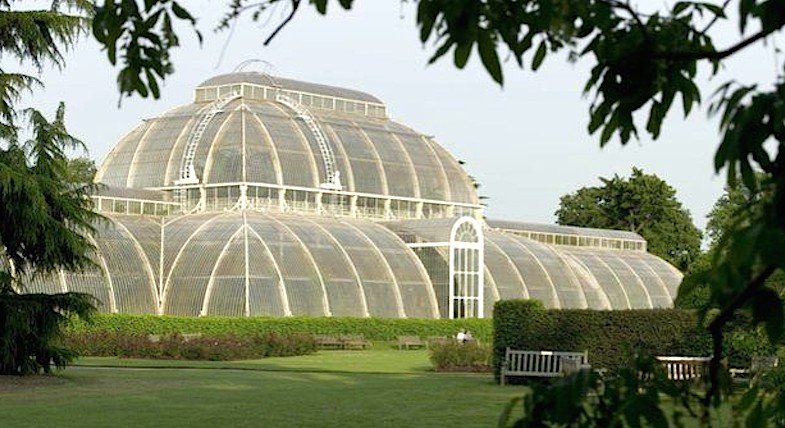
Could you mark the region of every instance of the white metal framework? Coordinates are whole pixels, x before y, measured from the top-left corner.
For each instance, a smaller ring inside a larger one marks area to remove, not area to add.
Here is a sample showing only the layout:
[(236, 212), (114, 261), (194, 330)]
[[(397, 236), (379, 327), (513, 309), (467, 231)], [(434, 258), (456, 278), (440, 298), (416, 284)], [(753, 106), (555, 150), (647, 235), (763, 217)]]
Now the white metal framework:
[(641, 239), (636, 240), (630, 239), (611, 237), (606, 237), (549, 232), (522, 230), (524, 229), (498, 228), (494, 229), (507, 233), (525, 237), (545, 244), (571, 246), (590, 247), (617, 250), (630, 250), (643, 252), (647, 252), (647, 244), (645, 240)]
[[(194, 166), (194, 160), (197, 149), (206, 129), (212, 120), (218, 113), (222, 112), (224, 107), (232, 101), (242, 96), (239, 92), (232, 92), (229, 95), (219, 98), (213, 102), (199, 119), (189, 136), (180, 166), (179, 179), (175, 181), (175, 185), (187, 185), (198, 184), (199, 180), (196, 174)], [(184, 192), (180, 191), (180, 199), (184, 197)]]
[(282, 89), (276, 78), (272, 74), (261, 73), (269, 80), (268, 84), (241, 83), (209, 86), (201, 86), (195, 89), (194, 99), (198, 102), (209, 102), (215, 100), (228, 91), (241, 92), (246, 99), (259, 100), (273, 100), (279, 92), (284, 91), (290, 98), (295, 99), (302, 105), (319, 110), (328, 110), (383, 119), (387, 117), (386, 106), (380, 102), (373, 102), (313, 92), (288, 89)]
[(254, 182), (227, 182), (229, 183), (201, 184), (157, 187), (152, 189), (162, 191), (179, 191), (187, 196), (177, 202), (182, 204), (183, 211), (199, 210), (206, 211), (220, 211), (235, 208), (241, 200), (242, 187), (245, 187), (245, 209), (264, 212), (327, 214), (333, 217), (365, 218), (375, 220), (446, 218), (467, 215), (478, 218), (482, 216), (483, 206), (476, 204), (408, 197), (392, 196), (349, 191)]
[(321, 188), (332, 190), (341, 190), (340, 173), (336, 168), (334, 153), (325, 134), (308, 109), (279, 90), (275, 97), (276, 101), (293, 110), (297, 115), (306, 125), (316, 141), (322, 157), (325, 170), (326, 182), (319, 184)]
[(449, 250), (449, 273), (448, 286), (449, 290), (448, 313), (449, 318), (484, 318), (484, 247), (482, 227), (479, 221), (471, 217), (462, 217), (455, 222), (450, 233)]
[(92, 198), (94, 205), (94, 209), (99, 212), (110, 212), (122, 214), (167, 216), (182, 213), (182, 205), (177, 202), (160, 201), (135, 198), (94, 195)]

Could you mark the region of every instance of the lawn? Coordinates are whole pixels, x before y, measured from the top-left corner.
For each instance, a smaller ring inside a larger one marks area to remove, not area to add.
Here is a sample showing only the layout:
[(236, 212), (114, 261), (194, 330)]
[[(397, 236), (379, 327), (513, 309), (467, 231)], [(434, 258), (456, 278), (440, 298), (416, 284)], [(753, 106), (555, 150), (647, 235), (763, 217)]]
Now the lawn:
[(486, 374), (442, 374), (429, 372), (426, 351), (373, 350), (369, 351), (321, 351), (317, 355), (238, 362), (176, 362), (88, 358), (79, 361), (80, 367), (71, 367), (56, 377), (43, 380), (16, 382), (0, 379), (0, 421), (8, 427), (46, 426), (333, 426), (493, 426), (505, 403), (522, 390), (517, 387), (500, 387)]
[(275, 371), (377, 373), (401, 374), (426, 373), (432, 371), (426, 350), (401, 351), (377, 347), (371, 350), (361, 351), (321, 351), (316, 354), (296, 357), (274, 357), (255, 360), (248, 360), (228, 362), (156, 360), (128, 359), (105, 357), (92, 357), (80, 359), (76, 364), (82, 366), (133, 367), (160, 368), (176, 367), (234, 369)]

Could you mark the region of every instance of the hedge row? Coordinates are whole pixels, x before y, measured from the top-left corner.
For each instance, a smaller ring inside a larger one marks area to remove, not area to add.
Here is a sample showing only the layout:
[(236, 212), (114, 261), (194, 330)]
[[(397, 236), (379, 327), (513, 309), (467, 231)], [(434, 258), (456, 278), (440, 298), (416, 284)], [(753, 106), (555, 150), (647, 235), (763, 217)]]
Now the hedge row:
[(117, 332), (131, 334), (151, 334), (162, 335), (178, 333), (200, 333), (212, 336), (234, 335), (241, 336), (275, 333), (284, 335), (298, 333), (331, 335), (352, 334), (363, 334), (367, 340), (388, 341), (402, 335), (416, 335), (425, 338), (429, 336), (453, 336), (462, 329), (468, 329), (479, 341), (489, 342), (492, 337), (492, 321), (488, 319), (443, 320), (417, 319), (348, 318), (344, 317), (292, 317), (284, 318), (262, 317), (187, 317), (115, 314), (103, 314), (95, 317), (91, 325), (78, 321), (73, 321), (67, 330), (71, 332)]
[(317, 347), (313, 336), (305, 334), (282, 335), (273, 333), (243, 336), (204, 336), (188, 337), (178, 334), (159, 336), (104, 331), (102, 332), (68, 332), (62, 339), (62, 345), (82, 356), (111, 356), (131, 358), (200, 360), (220, 361), (304, 355), (316, 352)]
[(523, 350), (588, 351), (589, 361), (593, 366), (614, 370), (629, 364), (634, 351), (657, 355), (705, 356), (711, 354), (710, 336), (703, 329), (698, 329), (696, 315), (689, 311), (668, 309), (608, 311), (586, 310), (546, 310), (539, 301), (527, 300), (507, 300), (497, 302), (494, 308), (494, 371), (497, 377), (507, 347)]

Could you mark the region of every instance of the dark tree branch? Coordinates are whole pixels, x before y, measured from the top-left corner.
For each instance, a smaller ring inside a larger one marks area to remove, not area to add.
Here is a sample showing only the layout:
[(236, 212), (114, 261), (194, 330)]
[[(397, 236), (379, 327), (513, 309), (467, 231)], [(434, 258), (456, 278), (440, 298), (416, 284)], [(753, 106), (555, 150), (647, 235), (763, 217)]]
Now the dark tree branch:
[[(718, 21), (720, 16), (719, 14), (715, 14), (712, 20), (708, 23), (704, 29), (700, 31), (700, 35), (705, 35), (710, 28)], [(725, 0), (722, 6), (722, 7), (723, 13), (731, 1), (730, 0)]]
[(288, 16), (280, 23), (267, 39), (263, 43), (266, 47), (277, 35), (294, 17), (300, 5), (301, 0), (291, 0), (292, 5), (292, 9)]
[(754, 43), (768, 36), (771, 32), (760, 31), (760, 32), (750, 37), (727, 49), (719, 51), (688, 51), (676, 52), (672, 51), (655, 53), (654, 56), (660, 58), (678, 60), (694, 60), (707, 59), (715, 61), (724, 59), (732, 55)]
[(741, 308), (777, 269), (776, 266), (770, 265), (753, 278), (742, 292), (736, 295), (721, 311), (716, 318), (713, 319), (708, 328), (712, 336), (713, 344), (713, 353), (712, 358), (709, 364), (709, 373), (710, 387), (704, 398), (704, 404), (708, 407), (712, 398), (718, 393), (719, 387), (719, 381), (718, 383), (723, 347), (723, 329), (737, 310)]
[(641, 18), (641, 14), (637, 11), (630, 5), (629, 0), (625, 2), (618, 0), (607, 0), (606, 3), (612, 7), (618, 8), (623, 10), (627, 12), (630, 16), (638, 25), (644, 33), (648, 34), (647, 29)]

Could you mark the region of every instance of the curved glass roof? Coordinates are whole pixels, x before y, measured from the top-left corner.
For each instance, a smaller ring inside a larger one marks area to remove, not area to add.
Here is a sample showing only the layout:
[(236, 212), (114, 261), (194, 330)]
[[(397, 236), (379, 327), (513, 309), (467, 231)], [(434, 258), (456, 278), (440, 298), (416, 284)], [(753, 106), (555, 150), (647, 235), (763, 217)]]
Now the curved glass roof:
[[(478, 204), (478, 197), (469, 177), (453, 156), (430, 138), (389, 120), (313, 109), (312, 113), (331, 145), (336, 169), (340, 172), (343, 190), (373, 195), (403, 197), (450, 202)], [(243, 182), (314, 188), (327, 181), (325, 162), (317, 141), (305, 122), (290, 109), (274, 101), (239, 98), (230, 102), (208, 123), (196, 148), (193, 165), (201, 184), (210, 184)], [(210, 105), (202, 103), (177, 107), (155, 118), (147, 120), (124, 136), (106, 157), (95, 179), (110, 186), (137, 188), (159, 188), (174, 185), (179, 176), (187, 143), (199, 119)]]
[(154, 217), (110, 215), (111, 224), (101, 228), (97, 243), (96, 268), (82, 274), (65, 273), (56, 277), (34, 281), (30, 291), (52, 291), (75, 290), (90, 292), (102, 301), (103, 310), (133, 313), (161, 313), (174, 315), (275, 316), (355, 316), (432, 318), (438, 316), (438, 309), (430, 280), (418, 259), (397, 236), (387, 229), (369, 221), (332, 219), (319, 217), (275, 216), (252, 212), (228, 212), (188, 215), (170, 220), (162, 230), (160, 221)]
[(503, 220), (494, 220), (488, 219), (487, 223), (490, 227), (500, 229), (514, 231), (518, 230), (523, 231), (570, 235), (593, 237), (613, 238), (636, 241), (646, 241), (643, 237), (634, 232), (621, 230), (587, 228), (572, 226), (565, 226), (552, 224), (548, 224)]
[(682, 275), (679, 271), (658, 257), (642, 251), (633, 251), (549, 245), (517, 235), (494, 230), (485, 231), (486, 295), (497, 295), (500, 299), (523, 298), (534, 298), (543, 302), (547, 308), (627, 309), (672, 307)]
[[(672, 307), (683, 274), (663, 260), (644, 251), (622, 250), (547, 244), (517, 234), (486, 228), (484, 232), (485, 289), (485, 313), (492, 313), (493, 303), (498, 300), (519, 298), (540, 300), (548, 308), (634, 309)], [(447, 277), (439, 274), (448, 270), (450, 230), (456, 219), (427, 219), (384, 223), (414, 247), (420, 247), (425, 243), (432, 243), (435, 247), (417, 251), (438, 289), (439, 282), (446, 283)]]
[[(230, 211), (221, 213), (202, 213), (170, 218), (163, 226), (160, 217), (109, 214), (111, 224), (100, 226), (94, 267), (82, 273), (66, 273), (48, 278), (33, 278), (28, 291), (56, 292), (72, 290), (91, 293), (101, 300), (105, 311), (180, 315), (271, 316), (440, 317), (437, 297), (448, 280), (449, 236), (455, 219), (390, 222), (384, 225), (364, 220)], [(491, 229), (484, 230), (484, 310), (490, 315), (495, 300), (521, 298), (541, 300), (547, 308), (631, 309), (671, 307), (683, 275), (667, 262), (647, 252), (545, 244), (522, 236)]]
[(219, 86), (246, 83), (262, 86), (277, 87), (287, 90), (348, 99), (383, 104), (381, 100), (374, 96), (361, 91), (307, 82), (284, 78), (275, 76), (273, 77), (267, 74), (258, 72), (236, 72), (215, 76), (201, 83), (198, 87), (200, 88), (214, 86)]

